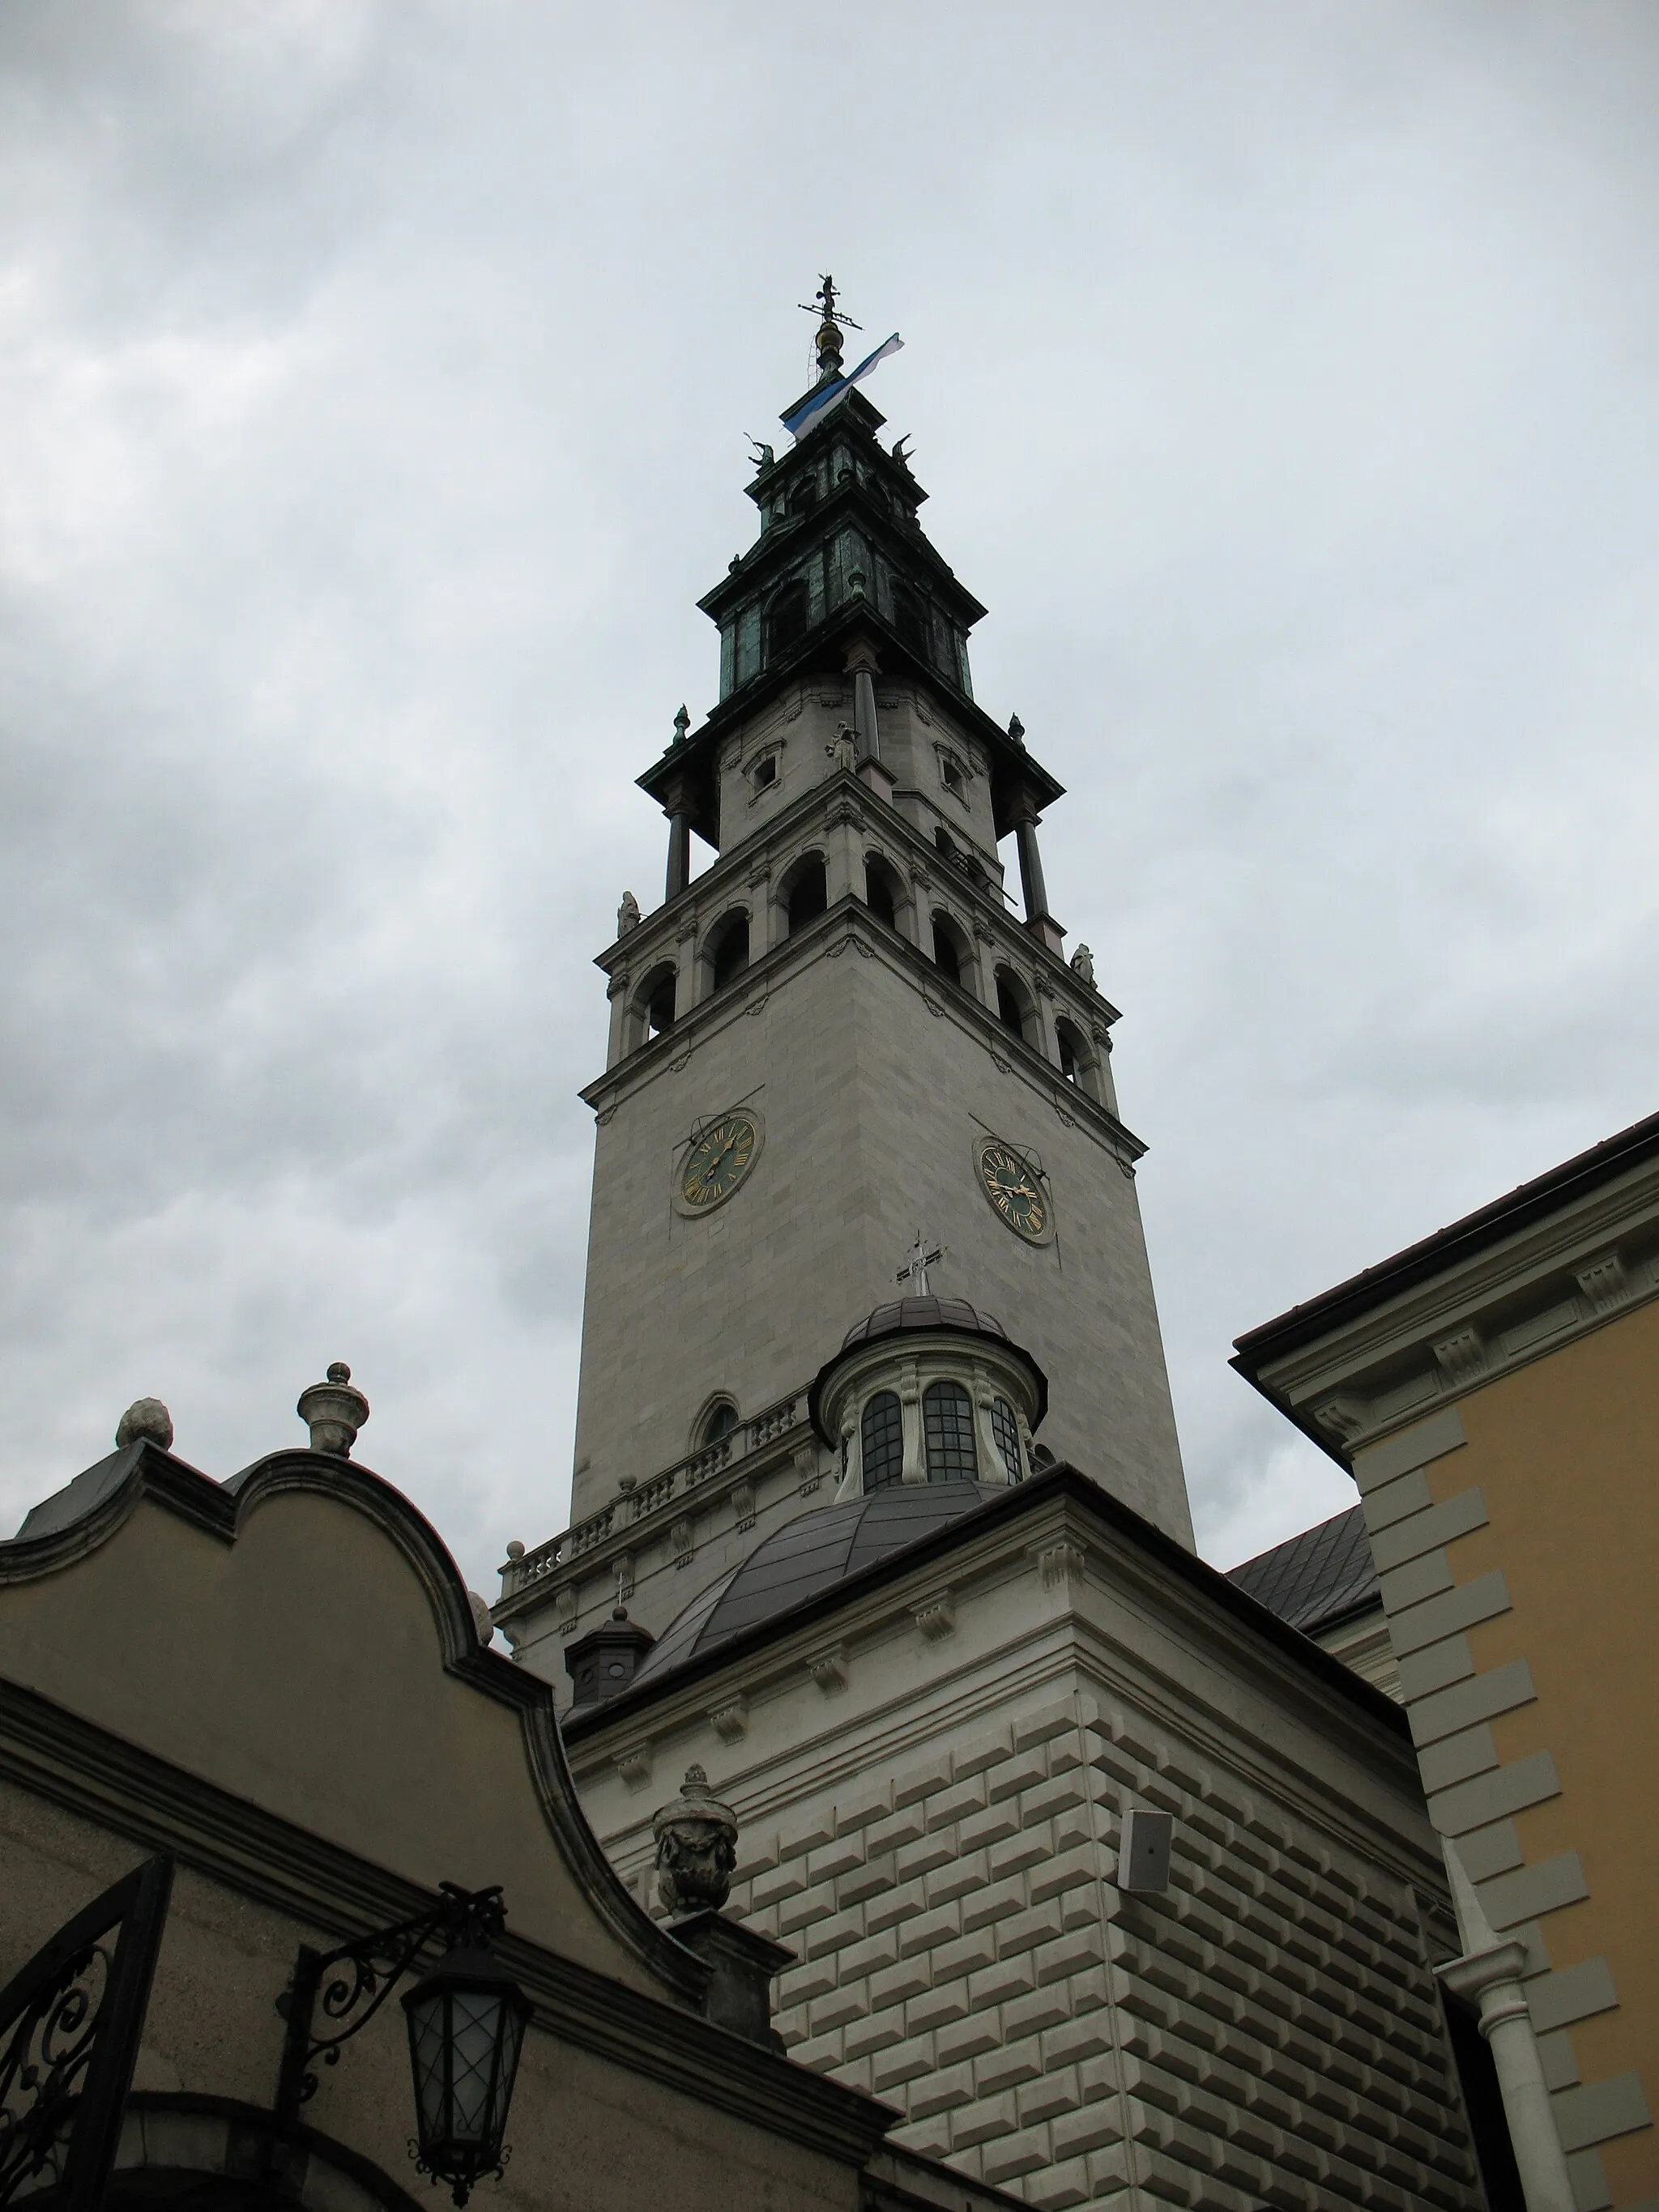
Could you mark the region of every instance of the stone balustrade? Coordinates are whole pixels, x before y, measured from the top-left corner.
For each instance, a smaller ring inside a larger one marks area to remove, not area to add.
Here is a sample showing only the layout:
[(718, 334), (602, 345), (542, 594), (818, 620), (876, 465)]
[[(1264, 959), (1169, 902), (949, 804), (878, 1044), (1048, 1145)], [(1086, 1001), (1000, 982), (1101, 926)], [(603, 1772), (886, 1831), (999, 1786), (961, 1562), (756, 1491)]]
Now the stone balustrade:
[(501, 1596), (507, 1599), (604, 1546), (612, 1536), (652, 1521), (716, 1477), (744, 1465), (750, 1456), (804, 1425), (805, 1419), (805, 1393), (797, 1391), (773, 1404), (725, 1436), (692, 1453), (629, 1490), (611, 1503), (535, 1548), (507, 1561), (501, 1571)]

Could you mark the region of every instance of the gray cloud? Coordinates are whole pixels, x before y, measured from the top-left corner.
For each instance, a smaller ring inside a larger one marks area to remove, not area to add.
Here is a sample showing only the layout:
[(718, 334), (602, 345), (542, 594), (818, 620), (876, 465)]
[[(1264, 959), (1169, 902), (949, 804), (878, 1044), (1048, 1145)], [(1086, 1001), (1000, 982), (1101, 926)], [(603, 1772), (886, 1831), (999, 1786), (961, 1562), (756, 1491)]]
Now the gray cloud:
[(603, 1059), (602, 945), (623, 884), (654, 893), (661, 829), (633, 786), (680, 701), (712, 702), (714, 638), (693, 604), (750, 533), (743, 446), (805, 382), (809, 325), (793, 311), (828, 257), (864, 319), (908, 337), (875, 396), (915, 441), (935, 542), (989, 605), (975, 669), (990, 711), (1018, 710), (1071, 793), (1045, 830), (1050, 891), (1125, 1013), (1116, 1063), (1127, 1115), (1154, 1147), (1140, 1178), (1200, 1527), (1211, 1556), (1232, 1559), (1345, 1501), (1343, 1483), (1225, 1370), (1231, 1335), (1650, 1108), (1654, 1085), (1655, 376), (1655, 27), (1646, 9), (1425, 5), (870, 9), (787, 27), (765, 9), (138, 3), (61, 10), (22, 0), (0, 22), (0, 909), (6, 925), (0, 1385), (14, 1413), (0, 1510), (13, 1513), (99, 1454), (131, 1396), (166, 1396), (185, 1455), (219, 1474), (297, 1434), (292, 1398), (332, 1357), (349, 1357), (376, 1407), (361, 1450), (428, 1509), (483, 1587), (507, 1536), (551, 1534), (565, 1512), (591, 1133), (574, 1092)]

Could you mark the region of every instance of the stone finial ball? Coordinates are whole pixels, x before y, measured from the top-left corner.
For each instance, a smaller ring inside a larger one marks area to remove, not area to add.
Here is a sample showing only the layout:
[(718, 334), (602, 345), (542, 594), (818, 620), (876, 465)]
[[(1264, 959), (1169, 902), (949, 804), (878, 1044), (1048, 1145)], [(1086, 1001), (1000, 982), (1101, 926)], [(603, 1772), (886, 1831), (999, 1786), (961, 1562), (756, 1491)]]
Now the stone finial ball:
[(326, 1370), (326, 1378), (331, 1383), (340, 1384), (349, 1383), (351, 1378), (351, 1370), (349, 1365), (343, 1362), (334, 1362), (330, 1364)]
[(508, 1560), (516, 1561), (523, 1559), (526, 1554), (526, 1547), (520, 1540), (514, 1539), (508, 1541), (506, 1547), (506, 1554)]
[(164, 1450), (170, 1449), (175, 1433), (167, 1407), (155, 1397), (143, 1397), (134, 1401), (119, 1419), (115, 1439), (117, 1449), (124, 1449), (143, 1438), (152, 1442)]

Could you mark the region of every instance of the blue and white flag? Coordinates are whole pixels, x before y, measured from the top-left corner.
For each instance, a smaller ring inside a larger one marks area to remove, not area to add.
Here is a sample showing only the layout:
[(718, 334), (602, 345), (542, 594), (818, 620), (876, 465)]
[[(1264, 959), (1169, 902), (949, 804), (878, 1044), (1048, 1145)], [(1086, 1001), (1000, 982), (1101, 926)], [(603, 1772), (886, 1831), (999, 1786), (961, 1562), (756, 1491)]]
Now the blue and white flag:
[(872, 371), (885, 357), (901, 349), (904, 341), (895, 332), (849, 374), (818, 387), (795, 412), (783, 419), (783, 427), (798, 440), (805, 428), (815, 423), (848, 396), (854, 386)]

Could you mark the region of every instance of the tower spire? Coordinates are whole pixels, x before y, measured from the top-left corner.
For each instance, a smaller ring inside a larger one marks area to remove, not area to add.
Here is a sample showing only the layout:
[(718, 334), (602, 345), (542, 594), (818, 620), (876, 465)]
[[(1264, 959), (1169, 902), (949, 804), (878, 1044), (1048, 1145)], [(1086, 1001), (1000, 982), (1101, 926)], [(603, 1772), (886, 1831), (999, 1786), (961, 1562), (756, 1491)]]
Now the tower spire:
[(837, 310), (837, 290), (832, 275), (824, 272), (812, 303), (799, 303), (802, 312), (822, 314), (817, 337), (817, 358), (820, 382), (842, 374), (843, 363), (842, 333), (843, 329), (860, 330), (863, 326)]

